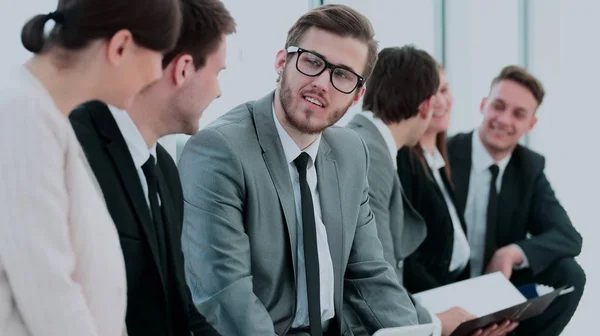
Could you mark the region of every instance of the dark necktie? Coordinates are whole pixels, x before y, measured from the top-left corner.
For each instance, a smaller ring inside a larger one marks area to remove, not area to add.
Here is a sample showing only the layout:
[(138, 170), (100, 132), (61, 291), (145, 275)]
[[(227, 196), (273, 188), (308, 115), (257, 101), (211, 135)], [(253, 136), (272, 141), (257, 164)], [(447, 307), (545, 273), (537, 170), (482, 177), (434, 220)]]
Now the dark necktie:
[(498, 209), (498, 195), (496, 186), (496, 182), (498, 177), (499, 171), (498, 165), (494, 164), (489, 167), (492, 176), (490, 184), (490, 190), (488, 199), (487, 216), (487, 226), (486, 233), (485, 252), (483, 268), (484, 272), (496, 249), (496, 237)]
[(148, 193), (153, 223), (155, 227), (158, 250), (159, 252), (160, 266), (165, 273), (167, 268), (166, 259), (167, 254), (166, 251), (166, 243), (165, 230), (163, 222), (162, 213), (158, 201), (159, 192), (155, 159), (151, 154), (150, 157), (142, 167), (142, 169), (145, 175), (148, 186)]
[(322, 336), (321, 320), (320, 297), (319, 263), (314, 210), (311, 192), (307, 180), (307, 167), (309, 155), (303, 151), (294, 161), (299, 174), (299, 179), (301, 199), (303, 234), (303, 240), (305, 264), (309, 319), (310, 323), (310, 336)]

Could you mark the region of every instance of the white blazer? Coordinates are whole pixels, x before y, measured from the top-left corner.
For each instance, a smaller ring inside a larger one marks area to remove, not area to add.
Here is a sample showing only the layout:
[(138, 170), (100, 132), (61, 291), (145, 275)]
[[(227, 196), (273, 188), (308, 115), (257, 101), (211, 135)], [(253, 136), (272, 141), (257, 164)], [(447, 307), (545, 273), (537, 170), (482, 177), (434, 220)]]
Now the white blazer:
[(22, 67), (0, 80), (0, 186), (0, 335), (20, 336), (39, 335), (66, 336), (110, 336), (121, 335), (125, 329), (126, 287), (124, 263), (116, 229), (106, 208), (103, 197), (83, 152), (66, 117), (60, 113), (46, 90), (28, 70)]

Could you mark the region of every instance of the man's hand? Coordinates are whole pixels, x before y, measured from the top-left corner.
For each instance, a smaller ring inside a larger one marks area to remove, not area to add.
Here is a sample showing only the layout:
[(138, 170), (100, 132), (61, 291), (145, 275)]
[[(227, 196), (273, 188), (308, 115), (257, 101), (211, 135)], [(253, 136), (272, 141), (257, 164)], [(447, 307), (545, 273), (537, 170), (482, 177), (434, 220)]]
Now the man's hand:
[(520, 249), (513, 245), (509, 245), (504, 247), (497, 250), (491, 260), (486, 269), (486, 273), (493, 273), (498, 271), (502, 272), (507, 279), (511, 278), (514, 266), (520, 265), (523, 261), (523, 256), (521, 253)]
[(480, 329), (471, 336), (503, 336), (512, 331), (518, 326), (518, 322), (511, 323), (510, 321), (506, 321), (500, 324), (494, 324), (489, 326), (484, 329)]
[(442, 336), (448, 336), (461, 324), (466, 321), (476, 318), (476, 316), (470, 314), (463, 309), (458, 307), (454, 307), (437, 315), (441, 322), (442, 328)]

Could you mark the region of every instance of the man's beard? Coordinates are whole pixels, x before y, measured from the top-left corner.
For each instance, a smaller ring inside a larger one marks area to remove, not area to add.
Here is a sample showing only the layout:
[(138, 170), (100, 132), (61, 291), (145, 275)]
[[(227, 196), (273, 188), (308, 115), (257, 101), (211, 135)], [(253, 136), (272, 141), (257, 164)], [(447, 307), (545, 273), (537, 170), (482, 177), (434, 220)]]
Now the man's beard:
[[(284, 112), (285, 117), (289, 125), (301, 132), (305, 134), (321, 134), (325, 129), (334, 124), (342, 118), (352, 104), (352, 100), (343, 108), (334, 110), (334, 111), (328, 114), (326, 121), (322, 124), (311, 124), (309, 121), (310, 115), (314, 111), (306, 111), (306, 113), (297, 113), (298, 106), (293, 107), (294, 101), (294, 96), (289, 86), (286, 81), (285, 72), (281, 76), (280, 99)], [(319, 92), (313, 91), (311, 94), (320, 96), (324, 100), (325, 100)]]

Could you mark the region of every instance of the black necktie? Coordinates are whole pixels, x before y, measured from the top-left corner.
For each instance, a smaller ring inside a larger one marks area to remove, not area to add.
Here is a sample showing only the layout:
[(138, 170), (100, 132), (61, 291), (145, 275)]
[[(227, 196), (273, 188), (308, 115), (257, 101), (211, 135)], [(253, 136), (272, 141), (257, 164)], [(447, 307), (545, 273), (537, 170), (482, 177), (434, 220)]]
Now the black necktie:
[(156, 166), (154, 157), (151, 154), (150, 157), (142, 167), (142, 169), (145, 175), (148, 186), (148, 194), (153, 222), (155, 226), (157, 243), (159, 252), (160, 266), (165, 272), (167, 267), (166, 260), (166, 245), (165, 230), (163, 222), (162, 213), (158, 201), (159, 190), (157, 177)]
[(483, 271), (484, 271), (496, 250), (496, 232), (497, 228), (496, 226), (497, 222), (498, 208), (498, 195), (496, 186), (496, 182), (498, 177), (499, 171), (498, 165), (494, 164), (489, 167), (492, 176), (490, 184), (490, 190), (488, 199), (487, 218), (486, 240), (485, 245), (484, 267)]
[(310, 336), (322, 336), (321, 320), (320, 297), (319, 263), (314, 210), (311, 192), (307, 180), (307, 167), (309, 155), (303, 151), (294, 161), (299, 174), (299, 180), (301, 196), (302, 219), (303, 229), (303, 239), (305, 263), (306, 279), (310, 328)]

